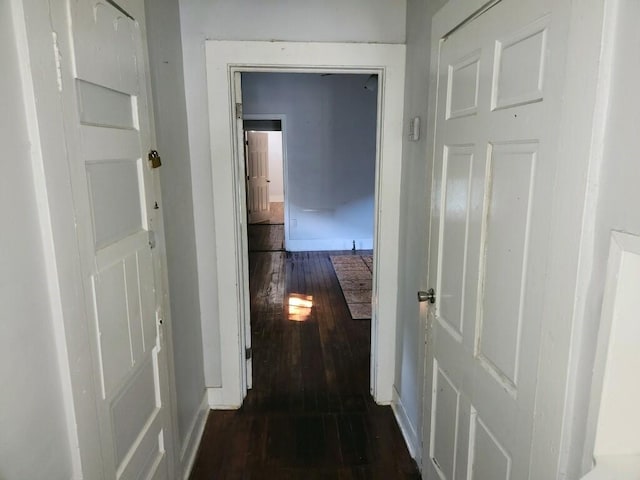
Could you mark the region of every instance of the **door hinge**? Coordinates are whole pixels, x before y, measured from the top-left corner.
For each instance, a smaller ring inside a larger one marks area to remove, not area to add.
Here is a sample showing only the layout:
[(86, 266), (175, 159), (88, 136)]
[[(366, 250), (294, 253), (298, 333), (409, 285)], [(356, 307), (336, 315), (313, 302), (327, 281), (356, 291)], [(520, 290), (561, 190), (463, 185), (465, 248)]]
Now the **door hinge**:
[(251, 347), (247, 347), (246, 349), (245, 347), (245, 359), (248, 360), (252, 359), (252, 349)]
[(148, 241), (150, 249), (154, 249), (156, 246), (156, 238), (155, 233), (153, 230), (149, 230), (148, 233)]
[(242, 119), (243, 117), (243, 107), (242, 103), (236, 103), (236, 119)]

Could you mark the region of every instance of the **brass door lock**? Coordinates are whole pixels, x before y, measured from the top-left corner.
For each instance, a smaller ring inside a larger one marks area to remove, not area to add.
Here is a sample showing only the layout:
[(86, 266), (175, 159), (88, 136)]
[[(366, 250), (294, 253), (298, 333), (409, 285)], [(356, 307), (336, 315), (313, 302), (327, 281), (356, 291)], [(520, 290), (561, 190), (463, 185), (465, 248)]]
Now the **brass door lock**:
[(151, 150), (148, 155), (148, 159), (152, 168), (158, 168), (162, 165), (160, 156), (156, 150)]

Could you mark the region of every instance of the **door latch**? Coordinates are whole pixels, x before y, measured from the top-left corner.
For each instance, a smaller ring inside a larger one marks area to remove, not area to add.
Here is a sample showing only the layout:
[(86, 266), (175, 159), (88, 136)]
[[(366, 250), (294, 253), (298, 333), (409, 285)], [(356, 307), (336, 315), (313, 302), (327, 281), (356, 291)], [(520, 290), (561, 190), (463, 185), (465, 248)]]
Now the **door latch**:
[(436, 300), (434, 288), (430, 288), (429, 290), (425, 291), (418, 291), (417, 293), (418, 301), (422, 303), (423, 302), (429, 302), (430, 304), (434, 304)]
[(162, 165), (160, 156), (156, 150), (151, 150), (148, 155), (148, 159), (150, 163), (151, 168), (156, 169), (154, 168), (158, 168)]

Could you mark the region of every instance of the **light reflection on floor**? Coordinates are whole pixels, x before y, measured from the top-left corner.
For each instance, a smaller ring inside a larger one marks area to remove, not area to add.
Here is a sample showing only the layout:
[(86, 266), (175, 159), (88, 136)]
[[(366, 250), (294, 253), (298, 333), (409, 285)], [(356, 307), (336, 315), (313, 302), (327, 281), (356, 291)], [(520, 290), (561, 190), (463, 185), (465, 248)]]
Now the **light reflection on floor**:
[(288, 320), (293, 321), (302, 322), (308, 320), (311, 314), (313, 303), (313, 296), (295, 293), (291, 293), (288, 298)]

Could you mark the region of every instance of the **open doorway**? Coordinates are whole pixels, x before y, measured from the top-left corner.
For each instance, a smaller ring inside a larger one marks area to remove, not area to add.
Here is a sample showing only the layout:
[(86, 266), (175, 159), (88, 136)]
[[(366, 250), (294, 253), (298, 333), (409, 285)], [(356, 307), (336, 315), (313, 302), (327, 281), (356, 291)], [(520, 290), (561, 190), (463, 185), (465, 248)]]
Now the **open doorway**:
[(220, 366), (221, 381), (212, 374), (207, 375), (209, 404), (214, 408), (240, 405), (251, 381), (249, 302), (249, 263), (247, 258), (245, 188), (243, 151), (242, 102), (240, 74), (247, 72), (271, 72), (340, 73), (378, 75), (378, 112), (375, 187), (376, 204), (374, 241), (375, 245), (371, 334), (370, 391), (376, 402), (386, 404), (393, 401), (393, 380), (395, 375), (397, 310), (399, 275), (399, 225), (402, 214), (400, 193), (401, 183), (402, 129), (405, 45), (332, 43), (242, 42), (210, 40), (206, 42), (208, 109), (210, 113), (211, 189), (205, 191), (210, 195), (214, 224), (212, 242), (203, 244), (205, 249), (210, 245), (217, 283), (216, 294), (210, 305), (203, 309), (203, 329), (219, 335), (220, 341), (204, 348), (205, 363)]
[(247, 204), (248, 224), (276, 224), (284, 225), (284, 154), (282, 128), (282, 120), (270, 120), (252, 119), (245, 115), (244, 119), (245, 151), (245, 169), (247, 176)]
[[(378, 100), (376, 74), (242, 72), (241, 78), (246, 205), (253, 385), (260, 392), (247, 397), (249, 405), (272, 398), (285, 396), (295, 403), (304, 392), (313, 397), (358, 398), (360, 402), (370, 401), (370, 367), (374, 237), (375, 233)], [(279, 212), (271, 208), (283, 199), (282, 222), (277, 221)], [(283, 131), (281, 119), (286, 119), (286, 135), (277, 135)]]
[[(258, 130), (276, 129), (278, 120), (285, 121), (283, 132), (284, 152), (283, 184), (285, 245), (288, 251), (303, 251), (372, 249), (375, 226), (375, 186), (376, 176), (378, 99), (376, 74), (295, 73), (285, 72), (242, 72), (242, 86), (243, 124)], [(256, 215), (256, 221), (249, 220), (250, 224), (264, 221), (268, 216), (267, 192), (272, 190), (269, 180), (257, 178), (268, 166), (266, 159), (258, 166), (256, 160), (261, 156), (249, 154), (247, 161), (247, 176), (253, 185), (247, 185), (247, 208), (250, 217)]]
[(286, 151), (284, 129), (285, 119), (284, 115), (254, 115), (248, 114), (243, 117), (244, 139), (245, 147), (244, 151), (246, 186), (247, 234), (249, 251), (281, 251), (285, 249), (285, 201), (284, 176)]

